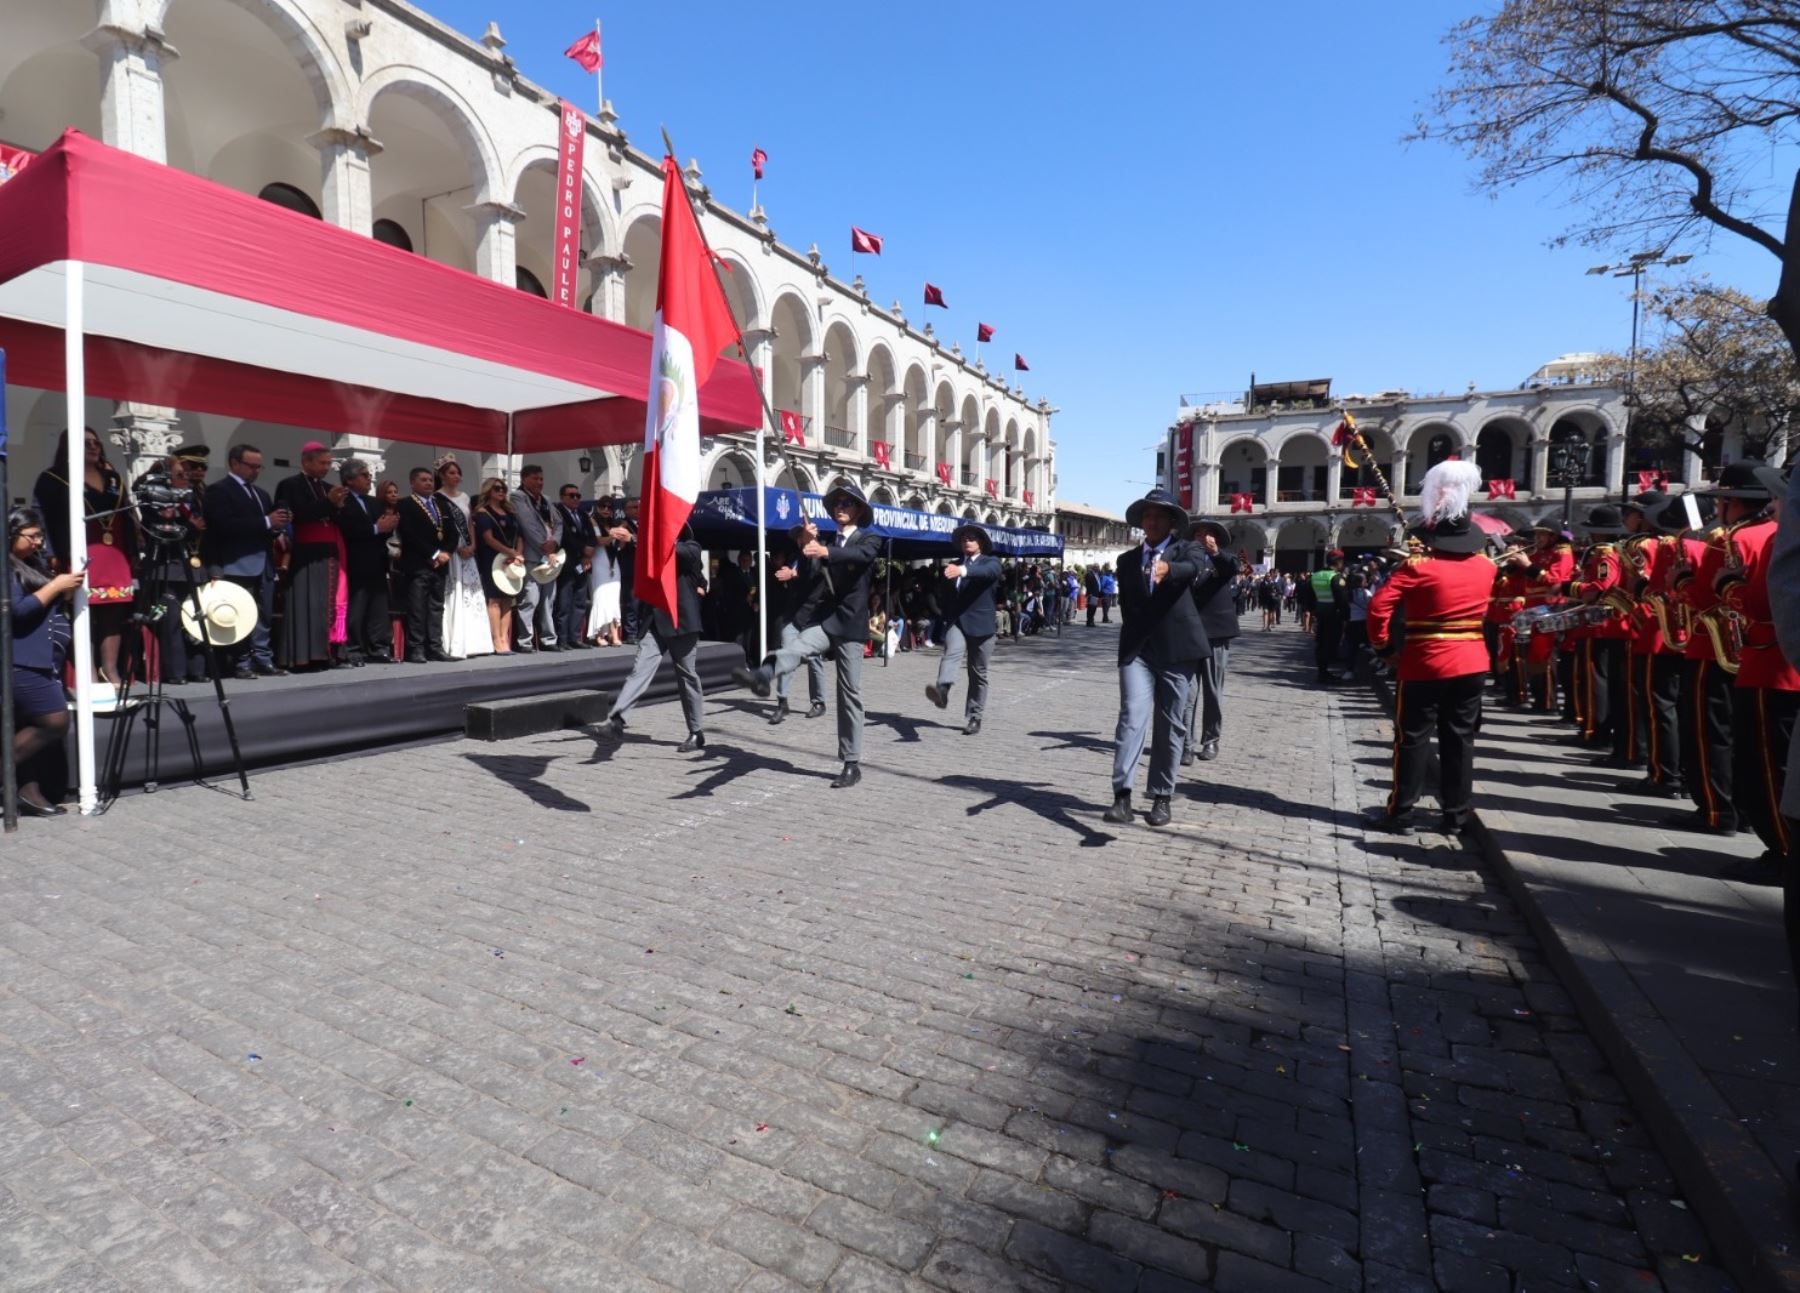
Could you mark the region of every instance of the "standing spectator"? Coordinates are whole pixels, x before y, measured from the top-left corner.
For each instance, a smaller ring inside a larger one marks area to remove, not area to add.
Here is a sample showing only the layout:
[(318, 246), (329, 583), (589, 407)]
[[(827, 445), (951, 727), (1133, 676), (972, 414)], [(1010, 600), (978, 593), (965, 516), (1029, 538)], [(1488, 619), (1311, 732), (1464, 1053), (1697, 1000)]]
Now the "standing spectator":
[[(137, 534), (131, 511), (121, 510), (128, 504), (122, 478), (106, 458), (100, 435), (91, 428), (84, 429), (84, 469), (79, 505), (88, 544), (87, 593), (90, 632), (95, 648), (95, 682), (120, 684), (119, 656), (136, 588), (134, 563), (137, 551)], [(44, 518), (52, 568), (67, 571), (72, 543), (72, 517), (76, 492), (61, 474), (67, 463), (67, 431), (58, 439), (51, 467), (38, 475), (33, 494), (39, 514)]]
[(1091, 564), (1086, 569), (1083, 579), (1083, 587), (1087, 600), (1087, 627), (1094, 627), (1101, 605), (1102, 593), (1099, 567)]
[(348, 593), (346, 624), (347, 663), (358, 668), (366, 662), (393, 663), (389, 595), (389, 561), (387, 540), (398, 524), (398, 515), (384, 512), (371, 497), (372, 474), (367, 463), (355, 457), (346, 460), (339, 469), (340, 479), (350, 492), (345, 506), (336, 517), (343, 535)]
[(291, 516), (291, 542), (286, 593), (277, 654), (288, 669), (329, 669), (335, 662), (332, 646), (342, 644), (349, 591), (342, 570), (343, 544), (335, 519), (350, 493), (342, 484), (328, 485), (325, 480), (332, 466), (332, 453), (326, 445), (313, 440), (301, 447), (299, 472), (281, 481), (275, 492), (276, 503)]
[(1352, 677), (1356, 674), (1360, 651), (1367, 643), (1367, 612), (1374, 595), (1370, 574), (1367, 567), (1359, 565), (1346, 577), (1349, 593), (1349, 604), (1345, 626), (1343, 653)]
[(401, 506), (397, 530), (402, 546), (396, 570), (405, 588), (406, 624), (406, 659), (408, 663), (444, 662), (452, 659), (443, 649), (443, 610), (449, 563), (454, 549), (455, 532), (448, 513), (449, 505), (436, 498), (431, 471), (420, 466), (408, 474), (413, 493)]
[(1316, 624), (1314, 658), (1319, 683), (1332, 683), (1344, 680), (1334, 672), (1349, 611), (1349, 590), (1343, 573), (1344, 553), (1337, 548), (1328, 553), (1326, 566), (1312, 575), (1309, 581), (1316, 603), (1314, 612)]
[(487, 616), (485, 588), (480, 576), (480, 550), (476, 542), (471, 498), (461, 490), (462, 470), (454, 455), (448, 453), (436, 461), (434, 475), (438, 497), (455, 529), (455, 544), (447, 576), (443, 628), (444, 650), (453, 660), (488, 654), (494, 651), (491, 626)]
[(40, 791), (38, 767), (42, 757), (62, 747), (69, 723), (67, 699), (60, 678), (72, 634), (65, 604), (85, 582), (84, 571), (53, 573), (44, 554), (48, 532), (43, 516), (35, 508), (14, 508), (7, 517), (9, 584), (13, 646), (12, 682), (15, 710), (14, 752), (19, 781), (17, 792), (20, 810), (31, 816), (61, 816), (67, 810), (50, 802)]
[[(524, 544), (524, 555), (528, 567), (536, 567), (553, 557), (560, 547), (558, 541), (560, 530), (552, 506), (543, 494), (544, 470), (539, 464), (525, 464), (520, 473), (521, 488), (512, 493), (511, 502)], [(529, 578), (516, 602), (518, 625), (514, 648), (516, 652), (553, 651), (560, 649), (555, 621), (554, 590)]]
[[(474, 516), (478, 571), (482, 582), (493, 648), (496, 654), (512, 654), (513, 602), (522, 583), (526, 582), (524, 548), (505, 483), (500, 477), (483, 481), (480, 501)], [(512, 575), (503, 584), (494, 569), (497, 560)]]
[(623, 645), (621, 633), (621, 601), (620, 554), (622, 545), (629, 540), (630, 532), (624, 528), (614, 510), (614, 500), (596, 500), (593, 515), (597, 544), (591, 563), (589, 616), (586, 630), (595, 646), (612, 647)]
[(621, 623), (624, 642), (635, 643), (639, 637), (640, 623), (639, 603), (635, 595), (635, 569), (640, 501), (635, 498), (628, 499), (614, 495), (615, 514), (623, 518), (616, 523), (628, 530), (633, 537), (629, 542), (621, 544), (618, 553), (621, 582)]
[(566, 484), (560, 488), (556, 516), (559, 527), (559, 542), (566, 559), (555, 583), (554, 606), (557, 640), (570, 650), (589, 647), (583, 631), (587, 620), (592, 557), (598, 545), (578, 485)]
[(237, 584), (252, 596), (258, 609), (258, 621), (248, 641), (225, 650), (237, 680), (284, 673), (273, 661), (272, 640), (275, 576), (274, 546), (292, 519), (290, 512), (277, 506), (256, 483), (263, 465), (263, 455), (254, 445), (239, 442), (228, 451), (228, 475), (208, 487), (203, 502), (207, 524), (201, 548), (209, 579), (224, 579)]
[(1117, 577), (1111, 564), (1107, 563), (1102, 566), (1100, 578), (1103, 623), (1111, 623), (1110, 613), (1115, 604), (1118, 592)]

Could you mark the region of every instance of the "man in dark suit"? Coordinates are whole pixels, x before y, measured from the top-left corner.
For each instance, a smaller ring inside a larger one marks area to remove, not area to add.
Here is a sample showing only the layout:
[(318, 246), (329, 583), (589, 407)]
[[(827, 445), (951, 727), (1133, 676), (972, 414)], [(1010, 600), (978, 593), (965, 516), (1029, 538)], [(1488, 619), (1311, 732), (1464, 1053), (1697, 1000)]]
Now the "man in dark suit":
[(412, 492), (399, 506), (398, 532), (402, 549), (395, 566), (406, 601), (406, 659), (408, 663), (442, 662), (452, 659), (443, 649), (444, 600), (449, 563), (456, 540), (453, 519), (448, 515), (449, 501), (434, 496), (434, 478), (431, 470), (419, 467), (408, 473)]
[(291, 522), (291, 512), (275, 507), (269, 495), (255, 484), (263, 465), (263, 455), (255, 446), (241, 442), (228, 451), (228, 475), (206, 488), (203, 510), (206, 520), (201, 553), (210, 579), (223, 579), (241, 586), (256, 600), (258, 621), (248, 641), (228, 649), (234, 676), (241, 680), (284, 672), (275, 666), (271, 648), (271, 623), (274, 599), (273, 544)]
[(673, 620), (666, 610), (646, 603), (638, 608), (638, 621), (642, 629), (631, 673), (617, 696), (601, 732), (615, 738), (625, 731), (624, 717), (651, 685), (665, 656), (671, 660), (688, 730), (687, 738), (677, 747), (679, 753), (704, 748), (704, 693), (695, 662), (701, 626), (701, 590), (705, 575), (704, 551), (685, 525), (675, 546), (677, 595), (676, 615)]
[(1180, 762), (1187, 767), (1197, 758), (1208, 762), (1217, 758), (1223, 723), (1223, 696), (1231, 643), (1238, 633), (1238, 616), (1234, 591), (1238, 569), (1236, 558), (1227, 555), (1230, 533), (1216, 521), (1204, 520), (1194, 522), (1188, 535), (1212, 565), (1212, 577), (1195, 581), (1192, 594), (1199, 611), (1208, 642), (1208, 654), (1199, 661), (1186, 712), (1186, 736)]
[[(800, 557), (797, 546), (783, 546), (771, 568), (771, 590), (768, 596), (768, 606), (778, 625), (778, 643), (786, 647), (802, 629), (813, 623), (826, 592), (821, 562)], [(810, 705), (805, 717), (816, 718), (827, 712), (824, 700), (824, 665), (821, 657), (815, 654), (807, 657), (806, 666)], [(790, 711), (788, 696), (792, 675), (782, 675), (776, 682), (777, 704), (769, 719), (771, 726), (784, 721)]]
[(823, 500), (838, 529), (828, 545), (809, 523), (810, 536), (800, 555), (821, 562), (826, 591), (818, 607), (817, 618), (754, 669), (734, 668), (733, 678), (762, 698), (769, 696), (776, 680), (792, 673), (810, 655), (834, 654), (836, 660), (839, 755), (843, 765), (831, 788), (848, 788), (860, 782), (860, 754), (864, 712), (860, 684), (864, 646), (868, 640), (870, 584), (882, 541), (870, 531), (874, 511), (858, 488), (848, 484), (835, 487)]
[(583, 504), (579, 487), (567, 483), (560, 488), (556, 514), (560, 527), (560, 543), (566, 559), (556, 583), (554, 602), (557, 639), (566, 649), (590, 648), (593, 644), (586, 640), (586, 623), (590, 600), (590, 576), (593, 558), (598, 546), (598, 539), (592, 527), (589, 509)]
[(1176, 767), (1185, 739), (1188, 696), (1197, 662), (1208, 653), (1208, 643), (1191, 586), (1213, 568), (1200, 549), (1179, 537), (1187, 530), (1188, 516), (1172, 496), (1156, 488), (1127, 508), (1127, 524), (1143, 529), (1144, 542), (1120, 555), (1116, 563), (1122, 624), (1119, 649), (1121, 708), (1115, 735), (1114, 802), (1104, 815), (1108, 823), (1130, 822), (1132, 788), (1147, 736), (1152, 740), (1148, 790), (1153, 802), (1146, 822), (1156, 827), (1169, 823)]
[(988, 690), (988, 672), (991, 662), (997, 626), (996, 595), (1002, 573), (1000, 561), (991, 555), (991, 538), (981, 526), (971, 523), (960, 526), (951, 535), (953, 547), (961, 553), (961, 559), (944, 566), (942, 598), (946, 621), (944, 648), (935, 682), (926, 686), (926, 694), (939, 709), (946, 708), (958, 673), (966, 657), (969, 693), (965, 706), (965, 736), (979, 733)]
[(393, 664), (389, 598), (389, 569), (388, 536), (400, 521), (397, 513), (387, 513), (371, 498), (372, 472), (366, 461), (351, 457), (340, 468), (340, 481), (351, 491), (345, 505), (335, 516), (345, 541), (348, 596), (346, 627), (348, 664), (359, 668), (367, 661)]

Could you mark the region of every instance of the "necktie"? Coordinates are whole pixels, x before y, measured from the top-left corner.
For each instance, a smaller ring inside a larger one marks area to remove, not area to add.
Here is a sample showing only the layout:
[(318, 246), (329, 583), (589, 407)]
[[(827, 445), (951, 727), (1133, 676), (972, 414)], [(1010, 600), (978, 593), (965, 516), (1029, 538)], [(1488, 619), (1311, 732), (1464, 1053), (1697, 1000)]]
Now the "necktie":
[(439, 522), (439, 517), (433, 500), (428, 495), (423, 501), (428, 512), (435, 525)]
[(1147, 586), (1152, 590), (1155, 586), (1155, 567), (1157, 560), (1157, 550), (1146, 546), (1144, 561), (1144, 569)]

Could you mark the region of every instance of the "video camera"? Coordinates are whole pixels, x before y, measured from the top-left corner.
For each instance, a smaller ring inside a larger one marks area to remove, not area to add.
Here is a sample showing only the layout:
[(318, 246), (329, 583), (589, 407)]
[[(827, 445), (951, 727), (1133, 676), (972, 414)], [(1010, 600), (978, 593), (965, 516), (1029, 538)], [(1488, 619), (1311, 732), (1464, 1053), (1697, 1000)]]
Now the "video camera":
[(173, 546), (186, 543), (192, 531), (189, 518), (197, 503), (196, 491), (188, 488), (176, 486), (165, 468), (155, 468), (139, 477), (131, 488), (142, 534), (156, 543)]

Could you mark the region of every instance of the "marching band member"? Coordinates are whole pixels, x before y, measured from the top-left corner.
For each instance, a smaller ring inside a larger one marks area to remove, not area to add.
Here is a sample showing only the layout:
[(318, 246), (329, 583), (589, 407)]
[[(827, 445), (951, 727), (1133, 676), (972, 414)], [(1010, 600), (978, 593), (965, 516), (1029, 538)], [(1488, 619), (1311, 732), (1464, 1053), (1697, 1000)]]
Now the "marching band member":
[(1523, 548), (1517, 535), (1509, 535), (1507, 547), (1496, 564), (1497, 568), (1484, 626), (1484, 633), (1490, 656), (1490, 670), (1499, 681), (1499, 703), (1510, 707), (1524, 704), (1527, 692), (1524, 658), (1517, 649), (1516, 636), (1511, 624), (1512, 618), (1525, 608), (1529, 576), (1516, 558), (1523, 557)]
[[(1567, 535), (1550, 522), (1541, 522), (1531, 527), (1535, 548), (1529, 556), (1520, 554), (1512, 559), (1513, 568), (1523, 576), (1526, 608), (1560, 604), (1567, 582), (1575, 576), (1574, 552)], [(1533, 707), (1545, 712), (1554, 712), (1557, 706), (1556, 635), (1534, 634), (1527, 645), (1526, 672), (1531, 683)]]
[(1619, 509), (1608, 504), (1592, 507), (1582, 528), (1594, 540), (1584, 555), (1580, 575), (1569, 583), (1569, 596), (1585, 605), (1602, 607), (1611, 611), (1603, 621), (1576, 630), (1579, 647), (1577, 692), (1581, 723), (1578, 742), (1589, 748), (1610, 747), (1611, 753), (1605, 761), (1623, 767), (1625, 742), (1624, 657), (1629, 630), (1620, 607), (1622, 574), (1618, 548), (1611, 540), (1625, 532)]
[(1481, 552), (1487, 537), (1469, 518), (1469, 497), (1482, 478), (1475, 464), (1452, 459), (1430, 468), (1421, 485), (1422, 524), (1416, 532), (1426, 548), (1425, 555), (1408, 557), (1377, 592), (1369, 607), (1368, 628), (1371, 644), (1379, 653), (1391, 649), (1390, 635), (1397, 612), (1404, 615), (1404, 640), (1398, 656), (1392, 786), (1386, 805), (1370, 812), (1370, 826), (1404, 836), (1413, 832), (1412, 813), (1422, 790), (1432, 730), (1438, 734), (1440, 772), (1438, 794), (1444, 832), (1455, 833), (1466, 827), (1471, 809), (1473, 747), (1487, 675), (1487, 655), (1482, 628), (1493, 585), (1495, 564)]
[[(1682, 746), (1682, 781), (1696, 809), (1670, 821), (1673, 826), (1727, 836), (1736, 834), (1739, 819), (1733, 803), (1731, 720), (1733, 677), (1739, 664), (1714, 585), (1723, 564), (1727, 531), (1718, 525), (1699, 539), (1678, 536), (1676, 560), (1668, 576), (1669, 588), (1682, 604), (1690, 627), (1683, 667), (1679, 716)], [(1753, 474), (1735, 472), (1731, 463), (1721, 474), (1721, 486), (1740, 486), (1747, 480), (1754, 484)]]

